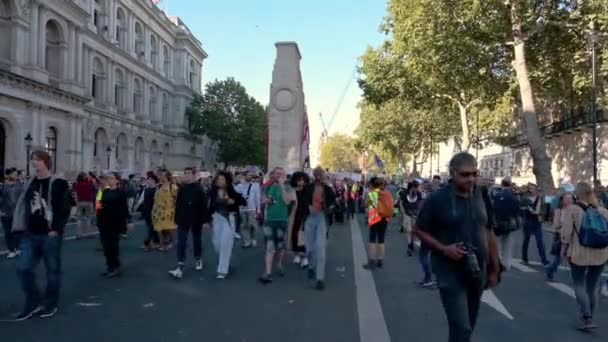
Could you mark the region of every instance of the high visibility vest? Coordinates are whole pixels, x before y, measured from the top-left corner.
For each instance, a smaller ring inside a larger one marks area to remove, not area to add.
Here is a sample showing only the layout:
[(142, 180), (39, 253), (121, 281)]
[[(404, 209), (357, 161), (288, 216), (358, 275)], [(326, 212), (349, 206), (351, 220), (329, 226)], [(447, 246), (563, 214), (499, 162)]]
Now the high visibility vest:
[(381, 221), (383, 219), (382, 218), (377, 211), (377, 208), (380, 194), (378, 190), (373, 190), (375, 191), (370, 191), (368, 194), (369, 201), (368, 220), (368, 224), (370, 227), (375, 224)]
[(102, 207), (101, 203), (103, 194), (104, 191), (110, 187), (105, 187), (99, 190), (98, 191), (96, 195), (95, 206), (95, 210), (97, 214), (98, 214)]

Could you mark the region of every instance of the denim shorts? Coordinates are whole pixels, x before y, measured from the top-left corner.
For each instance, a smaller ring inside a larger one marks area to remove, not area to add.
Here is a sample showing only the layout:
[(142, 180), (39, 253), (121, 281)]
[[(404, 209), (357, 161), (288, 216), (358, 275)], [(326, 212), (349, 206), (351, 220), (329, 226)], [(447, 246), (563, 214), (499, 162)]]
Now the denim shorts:
[(266, 251), (270, 252), (281, 251), (285, 249), (285, 239), (287, 228), (287, 222), (283, 221), (267, 221), (264, 226), (263, 231), (265, 239)]

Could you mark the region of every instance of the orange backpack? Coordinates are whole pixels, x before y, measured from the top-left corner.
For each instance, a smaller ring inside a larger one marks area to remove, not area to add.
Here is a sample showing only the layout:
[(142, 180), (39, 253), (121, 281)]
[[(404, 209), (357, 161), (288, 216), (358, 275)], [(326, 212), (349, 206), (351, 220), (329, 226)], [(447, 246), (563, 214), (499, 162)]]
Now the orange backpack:
[(388, 191), (384, 191), (380, 192), (377, 209), (378, 214), (382, 217), (385, 218), (391, 218), (394, 214), (392, 194)]

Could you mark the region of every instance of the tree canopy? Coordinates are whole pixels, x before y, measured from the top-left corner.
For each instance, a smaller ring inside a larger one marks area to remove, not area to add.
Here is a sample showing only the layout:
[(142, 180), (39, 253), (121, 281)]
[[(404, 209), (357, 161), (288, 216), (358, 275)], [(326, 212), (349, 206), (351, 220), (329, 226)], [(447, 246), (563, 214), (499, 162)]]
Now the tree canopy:
[(328, 169), (333, 172), (351, 172), (358, 169), (358, 160), (359, 154), (355, 145), (355, 139), (344, 134), (335, 134), (328, 137), (321, 147), (320, 163), (323, 168)]
[(191, 133), (196, 134), (204, 134), (219, 144), (219, 160), (227, 164), (266, 165), (265, 148), (265, 132), (267, 124), (265, 109), (261, 104), (248, 94), (244, 86), (232, 78), (224, 80), (217, 80), (206, 85), (204, 94), (194, 98), (186, 112)]

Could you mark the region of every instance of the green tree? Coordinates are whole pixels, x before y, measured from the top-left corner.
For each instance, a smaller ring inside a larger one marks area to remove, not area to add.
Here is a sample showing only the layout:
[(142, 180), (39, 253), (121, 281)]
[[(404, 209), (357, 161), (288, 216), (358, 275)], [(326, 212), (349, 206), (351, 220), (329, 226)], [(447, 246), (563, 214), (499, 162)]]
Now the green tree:
[(359, 155), (357, 151), (355, 139), (343, 134), (335, 134), (329, 137), (328, 137), (321, 147), (320, 163), (322, 167), (334, 172), (349, 172), (358, 169), (358, 159)]
[(238, 82), (232, 78), (221, 81), (217, 80), (206, 85), (204, 94), (193, 99), (186, 113), (188, 120), (190, 132), (194, 134), (205, 134), (211, 139), (218, 142), (219, 148), (219, 160), (227, 164), (241, 164), (266, 165), (265, 150), (265, 130), (267, 125), (266, 112), (263, 106), (247, 93), (246, 89)]

